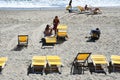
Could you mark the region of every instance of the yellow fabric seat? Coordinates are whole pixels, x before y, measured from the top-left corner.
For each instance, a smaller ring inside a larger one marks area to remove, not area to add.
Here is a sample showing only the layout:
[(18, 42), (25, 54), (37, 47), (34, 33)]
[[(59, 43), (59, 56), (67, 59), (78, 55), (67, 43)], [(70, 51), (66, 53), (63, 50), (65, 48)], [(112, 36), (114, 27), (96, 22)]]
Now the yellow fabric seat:
[(57, 32), (57, 35), (60, 37), (66, 37), (67, 36), (67, 32), (65, 31), (61, 32)]
[(63, 24), (59, 24), (57, 27), (58, 30), (67, 30), (67, 25)]
[(57, 43), (57, 41), (56, 37), (45, 37), (46, 44), (47, 43)]
[(112, 64), (120, 64), (120, 56), (116, 55), (111, 55)]
[(7, 57), (0, 57), (0, 67), (3, 68), (4, 68), (5, 65), (8, 59)]
[(43, 62), (32, 62), (32, 65), (35, 66), (44, 66), (46, 63), (45, 62), (41, 63)]
[(27, 40), (27, 36), (21, 36), (20, 38), (19, 36), (19, 41), (22, 42), (26, 42)]
[(0, 61), (3, 61), (5, 62), (9, 59), (7, 57), (2, 57), (1, 56)]

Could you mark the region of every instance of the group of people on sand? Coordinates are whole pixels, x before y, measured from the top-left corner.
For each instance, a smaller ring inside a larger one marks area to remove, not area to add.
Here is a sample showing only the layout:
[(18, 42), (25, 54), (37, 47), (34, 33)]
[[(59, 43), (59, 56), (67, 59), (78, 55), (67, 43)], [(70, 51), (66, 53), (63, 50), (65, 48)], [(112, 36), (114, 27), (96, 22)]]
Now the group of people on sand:
[[(53, 29), (54, 31), (55, 36), (57, 32), (57, 26), (58, 26), (60, 22), (58, 16), (54, 16), (56, 17), (53, 19), (53, 28), (49, 25), (47, 24), (45, 29), (44, 32), (44, 36), (47, 37), (45, 36), (49, 36), (54, 35), (52, 33)], [(96, 30), (91, 30), (90, 35), (92, 36), (88, 37), (91, 39), (98, 40), (100, 37), (101, 32), (100, 32), (99, 28), (94, 29)], [(67, 37), (68, 39), (68, 36)]]
[[(89, 11), (93, 14), (103, 13), (102, 12), (99, 8), (92, 8), (88, 7), (87, 3), (84, 7), (78, 6), (82, 9), (79, 11), (83, 12), (81, 11)], [(70, 11), (68, 12), (70, 13), (74, 11), (74, 9), (72, 7), (72, 0), (70, 0), (69, 4), (66, 8), (66, 10)]]
[[(55, 16), (55, 18), (53, 20), (53, 27), (51, 27), (51, 26), (47, 24), (45, 29), (44, 32), (44, 37), (48, 36), (52, 36), (52, 35), (56, 36), (58, 31), (57, 27), (60, 23), (60, 21), (58, 17), (59, 16)], [(64, 36), (68, 39), (68, 35)], [(52, 31), (54, 30), (54, 35)]]
[(45, 29), (44, 32), (44, 36), (49, 36), (54, 35), (52, 33), (53, 29), (56, 36), (57, 30), (57, 26), (58, 26), (60, 22), (58, 16), (54, 16), (56, 17), (53, 19), (53, 28), (49, 25), (47, 24)]

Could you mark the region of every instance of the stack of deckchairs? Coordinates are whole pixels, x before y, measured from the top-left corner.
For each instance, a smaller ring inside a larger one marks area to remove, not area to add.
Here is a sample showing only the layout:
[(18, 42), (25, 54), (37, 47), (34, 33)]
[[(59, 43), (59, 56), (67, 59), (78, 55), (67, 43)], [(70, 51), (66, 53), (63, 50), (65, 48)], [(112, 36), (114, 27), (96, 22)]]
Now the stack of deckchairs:
[[(48, 71), (49, 70), (50, 73), (56, 71), (54, 70), (58, 70), (58, 73), (62, 73), (61, 72), (59, 69), (62, 65), (61, 58), (58, 56), (33, 56), (32, 61), (32, 66), (31, 64), (32, 70), (32, 71), (36, 73), (37, 72), (41, 73), (42, 74), (47, 70)], [(47, 68), (45, 67), (49, 67), (49, 69), (45, 69)]]

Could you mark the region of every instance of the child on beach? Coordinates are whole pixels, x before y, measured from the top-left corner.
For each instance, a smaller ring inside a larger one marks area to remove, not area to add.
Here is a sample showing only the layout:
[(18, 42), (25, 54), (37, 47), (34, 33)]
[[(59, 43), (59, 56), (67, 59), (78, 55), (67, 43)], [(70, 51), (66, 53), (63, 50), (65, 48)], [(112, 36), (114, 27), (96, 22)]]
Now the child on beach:
[(55, 16), (54, 20), (53, 21), (53, 29), (55, 33), (56, 36), (57, 31), (57, 27), (60, 22), (58, 16)]

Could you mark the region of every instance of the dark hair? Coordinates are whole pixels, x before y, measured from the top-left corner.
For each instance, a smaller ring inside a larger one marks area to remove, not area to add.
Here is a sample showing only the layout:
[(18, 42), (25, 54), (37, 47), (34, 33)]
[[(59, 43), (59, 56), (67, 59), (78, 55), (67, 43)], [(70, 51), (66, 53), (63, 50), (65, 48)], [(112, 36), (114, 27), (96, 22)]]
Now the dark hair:
[(58, 18), (58, 16), (55, 16), (55, 18)]
[(47, 24), (45, 30), (48, 30), (50, 26)]
[(99, 30), (99, 28), (96, 28), (96, 30)]

